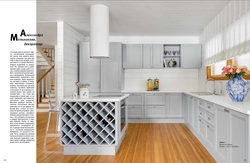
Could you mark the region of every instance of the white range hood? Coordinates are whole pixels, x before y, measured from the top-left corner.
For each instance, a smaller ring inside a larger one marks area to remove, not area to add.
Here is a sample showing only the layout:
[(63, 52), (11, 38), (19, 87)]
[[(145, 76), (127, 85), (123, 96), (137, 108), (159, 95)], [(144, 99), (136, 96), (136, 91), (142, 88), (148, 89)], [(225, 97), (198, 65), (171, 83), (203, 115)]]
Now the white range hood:
[(95, 4), (90, 7), (90, 58), (109, 58), (109, 7), (105, 5), (101, 4)]

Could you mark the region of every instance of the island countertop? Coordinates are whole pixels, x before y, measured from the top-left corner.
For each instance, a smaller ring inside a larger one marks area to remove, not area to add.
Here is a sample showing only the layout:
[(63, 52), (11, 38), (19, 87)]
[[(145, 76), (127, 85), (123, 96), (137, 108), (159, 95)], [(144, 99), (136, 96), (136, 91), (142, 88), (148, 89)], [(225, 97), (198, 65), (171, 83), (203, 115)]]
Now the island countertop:
[(90, 94), (90, 97), (88, 98), (81, 98), (77, 97), (79, 98), (68, 97), (60, 99), (59, 100), (59, 101), (70, 102), (98, 102), (96, 101), (103, 102), (109, 101), (113, 102), (120, 101), (128, 97), (130, 95), (128, 94)]

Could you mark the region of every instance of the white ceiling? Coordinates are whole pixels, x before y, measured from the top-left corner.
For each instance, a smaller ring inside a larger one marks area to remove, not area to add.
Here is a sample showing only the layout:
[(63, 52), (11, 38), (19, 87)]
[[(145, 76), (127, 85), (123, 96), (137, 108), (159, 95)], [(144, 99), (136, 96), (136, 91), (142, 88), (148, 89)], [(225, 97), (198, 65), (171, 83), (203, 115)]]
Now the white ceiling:
[[(52, 22), (63, 21), (70, 25), (85, 36), (89, 36), (89, 16), (90, 6), (94, 4), (104, 4), (109, 6), (110, 18), (110, 36), (199, 36), (202, 32), (205, 26), (228, 4), (230, 0), (212, 0), (214, 1), (196, 0), (193, 1), (187, 0), (182, 1), (178, 0), (172, 1), (168, 0), (162, 1), (146, 0), (148, 1), (136, 0), (124, 1), (108, 0), (98, 1), (94, 0), (90, 1), (81, 0), (73, 1), (74, 0), (62, 1), (57, 0), (49, 1), (37, 0), (37, 23), (37, 32), (41, 33), (45, 36), (39, 39), (47, 39), (47, 44), (53, 44), (56, 40), (56, 23)], [(48, 40), (46, 36), (50, 37)]]

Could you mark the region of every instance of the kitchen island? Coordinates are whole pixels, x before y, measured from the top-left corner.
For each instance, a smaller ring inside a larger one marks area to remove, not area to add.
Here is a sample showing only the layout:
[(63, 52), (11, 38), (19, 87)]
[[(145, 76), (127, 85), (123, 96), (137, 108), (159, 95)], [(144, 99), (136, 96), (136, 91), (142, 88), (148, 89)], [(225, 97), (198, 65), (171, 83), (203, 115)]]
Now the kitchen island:
[(100, 95), (90, 96), (90, 98), (64, 98), (59, 100), (60, 102), (60, 145), (64, 147), (64, 155), (115, 155), (118, 150), (121, 143), (125, 135), (127, 127), (127, 112), (126, 101), (129, 94), (111, 94), (107, 95), (101, 94)]

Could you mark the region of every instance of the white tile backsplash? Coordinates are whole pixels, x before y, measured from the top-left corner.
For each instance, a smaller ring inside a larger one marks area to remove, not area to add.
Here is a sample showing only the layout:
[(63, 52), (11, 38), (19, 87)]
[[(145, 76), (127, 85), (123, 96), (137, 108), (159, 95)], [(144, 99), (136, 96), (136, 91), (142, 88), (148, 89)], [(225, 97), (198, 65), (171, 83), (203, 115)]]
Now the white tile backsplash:
[(147, 79), (149, 78), (153, 79), (158, 78), (159, 80), (160, 90), (173, 91), (194, 91), (198, 90), (198, 69), (190, 69), (172, 68), (168, 68), (164, 69), (126, 69), (125, 71), (124, 90), (146, 90), (147, 88)]

